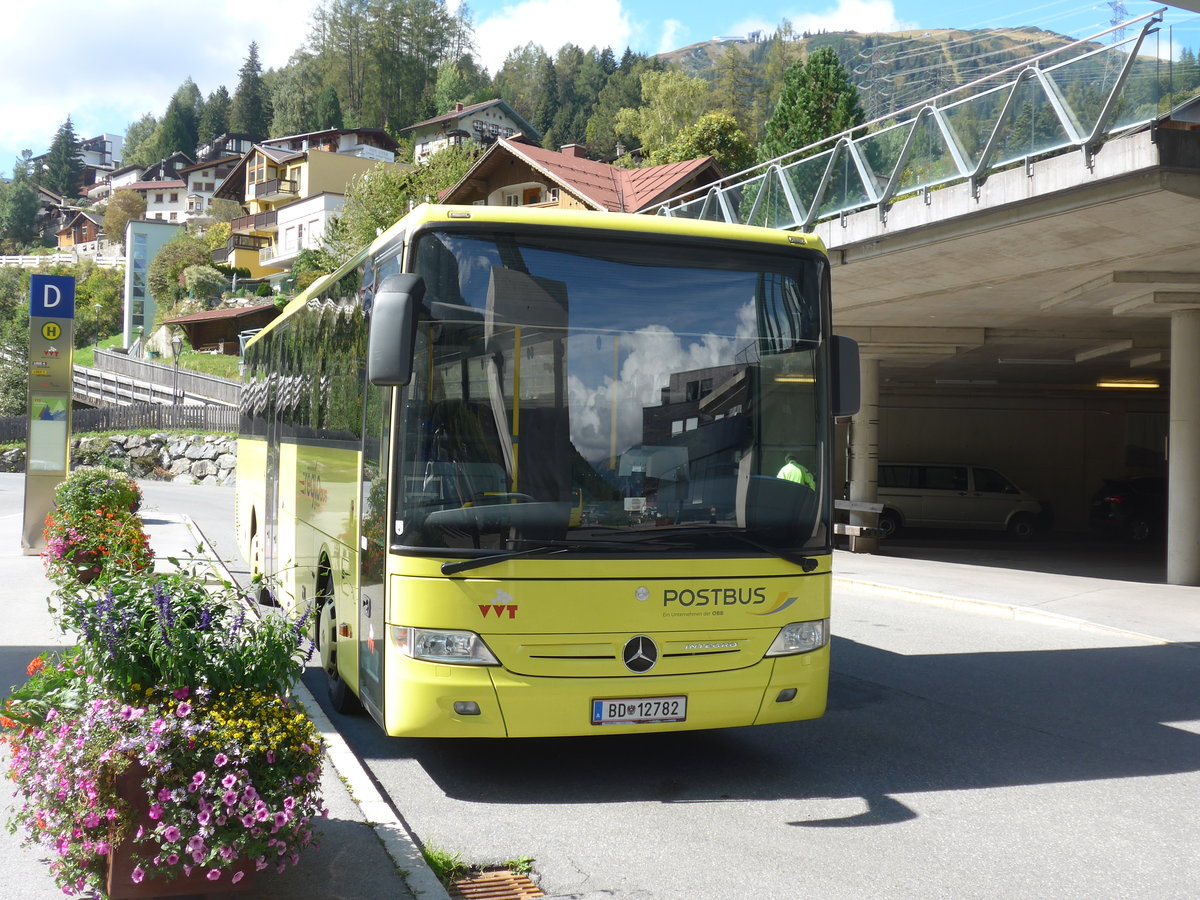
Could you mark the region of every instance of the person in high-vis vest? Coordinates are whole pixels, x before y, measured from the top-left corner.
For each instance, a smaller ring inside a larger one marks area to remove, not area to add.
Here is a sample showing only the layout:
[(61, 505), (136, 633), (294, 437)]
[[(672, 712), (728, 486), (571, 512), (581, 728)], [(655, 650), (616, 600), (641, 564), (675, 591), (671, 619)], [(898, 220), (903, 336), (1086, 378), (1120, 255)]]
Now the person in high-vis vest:
[(808, 469), (799, 463), (794, 454), (788, 453), (785, 458), (785, 463), (775, 477), (806, 485), (815, 492), (816, 488), (815, 479)]

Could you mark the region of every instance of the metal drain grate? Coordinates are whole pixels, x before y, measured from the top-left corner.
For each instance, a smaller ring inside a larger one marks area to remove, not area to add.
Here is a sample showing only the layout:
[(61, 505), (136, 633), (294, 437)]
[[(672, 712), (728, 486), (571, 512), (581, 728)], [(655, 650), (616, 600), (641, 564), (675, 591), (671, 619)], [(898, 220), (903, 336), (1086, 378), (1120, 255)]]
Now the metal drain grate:
[(454, 880), (450, 887), (450, 896), (459, 900), (527, 900), (544, 897), (544, 893), (525, 875), (519, 875), (506, 870), (494, 870)]

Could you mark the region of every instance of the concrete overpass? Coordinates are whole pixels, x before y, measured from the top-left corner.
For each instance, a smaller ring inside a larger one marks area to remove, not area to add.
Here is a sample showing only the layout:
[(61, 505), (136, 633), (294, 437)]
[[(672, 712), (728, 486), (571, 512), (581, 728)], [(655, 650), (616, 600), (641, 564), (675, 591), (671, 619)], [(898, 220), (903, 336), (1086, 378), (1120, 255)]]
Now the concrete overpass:
[(1161, 98), (1146, 92), (1162, 82), (1155, 60), (1140, 51), (1159, 19), (1143, 16), (1138, 37), (1097, 50), (1094, 42), (1081, 42), (1076, 57), (1038, 58), (1001, 73), (1000, 83), (977, 83), (973, 96), (938, 95), (895, 116), (732, 177), (703, 193), (672, 201), (658, 212), (816, 231), (829, 247), (833, 271), (835, 330), (858, 338), (863, 351), (864, 409), (851, 426), (846, 476), (852, 499), (874, 500), (877, 458), (992, 463), (1053, 504), (1062, 528), (1084, 528), (1089, 499), (1104, 477), (1169, 471), (1171, 489), (1166, 568), (1170, 583), (1200, 583), (1200, 99), (1165, 110)]

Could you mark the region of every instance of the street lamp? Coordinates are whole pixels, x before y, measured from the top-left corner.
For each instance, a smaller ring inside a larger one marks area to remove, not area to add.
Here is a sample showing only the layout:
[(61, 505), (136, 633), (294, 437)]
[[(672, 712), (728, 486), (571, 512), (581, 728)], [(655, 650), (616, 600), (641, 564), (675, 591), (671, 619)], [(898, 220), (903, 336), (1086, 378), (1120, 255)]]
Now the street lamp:
[(171, 339), (171, 344), (174, 358), (173, 397), (173, 403), (177, 404), (181, 403), (178, 390), (179, 366), (180, 353), (183, 341), (182, 337), (178, 334), (174, 334)]

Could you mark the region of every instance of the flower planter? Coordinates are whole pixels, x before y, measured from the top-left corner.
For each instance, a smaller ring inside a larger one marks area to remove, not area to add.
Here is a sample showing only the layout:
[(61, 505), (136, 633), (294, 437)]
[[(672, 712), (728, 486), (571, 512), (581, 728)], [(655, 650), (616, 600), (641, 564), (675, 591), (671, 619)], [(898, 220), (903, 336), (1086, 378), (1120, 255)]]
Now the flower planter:
[[(190, 875), (183, 874), (171, 879), (146, 876), (136, 883), (133, 879), (136, 866), (132, 857), (137, 843), (131, 836), (111, 847), (106, 884), (107, 895), (112, 900), (141, 900), (151, 898), (212, 893), (230, 893), (246, 891), (254, 887), (256, 871), (253, 860), (242, 859), (221, 871), (220, 879), (210, 880), (202, 866), (193, 867)], [(154, 821), (149, 816), (149, 804), (141, 784), (144, 773), (143, 767), (135, 763), (115, 777), (117, 793), (138, 813), (133, 827), (135, 832), (139, 825), (149, 830), (154, 827)], [(239, 871), (243, 876), (236, 882), (232, 881)]]

